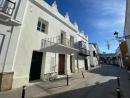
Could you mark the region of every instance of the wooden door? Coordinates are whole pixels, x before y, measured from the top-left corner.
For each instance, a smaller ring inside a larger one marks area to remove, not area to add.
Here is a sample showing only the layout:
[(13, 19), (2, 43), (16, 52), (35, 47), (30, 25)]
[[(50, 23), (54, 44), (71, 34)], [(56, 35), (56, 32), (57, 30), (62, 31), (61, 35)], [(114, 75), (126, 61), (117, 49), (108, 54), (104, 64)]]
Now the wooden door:
[(63, 54), (59, 54), (59, 63), (58, 74), (60, 75), (65, 74), (65, 55)]

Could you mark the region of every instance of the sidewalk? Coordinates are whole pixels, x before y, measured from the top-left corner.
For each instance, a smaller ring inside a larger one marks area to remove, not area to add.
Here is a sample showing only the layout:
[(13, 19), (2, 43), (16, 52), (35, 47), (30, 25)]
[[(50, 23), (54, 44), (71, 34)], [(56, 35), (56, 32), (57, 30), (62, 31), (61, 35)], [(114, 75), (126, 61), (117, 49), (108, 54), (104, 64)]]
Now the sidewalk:
[[(34, 85), (27, 86), (26, 91), (26, 98), (37, 98), (43, 96), (47, 96), (53, 94), (64, 92), (70, 90), (72, 90), (74, 86), (75, 87), (82, 82), (86, 81), (86, 78), (83, 78), (82, 73), (80, 72), (78, 73), (76, 73), (70, 76), (69, 77), (69, 86), (67, 86), (67, 82), (66, 78), (60, 79), (49, 81), (40, 81), (36, 83), (32, 84)], [(17, 88), (19, 89), (9, 90), (11, 91), (0, 92), (0, 98), (21, 98), (22, 92), (22, 88)], [(87, 76), (87, 74), (86, 76), (87, 72), (83, 72), (85, 77)]]

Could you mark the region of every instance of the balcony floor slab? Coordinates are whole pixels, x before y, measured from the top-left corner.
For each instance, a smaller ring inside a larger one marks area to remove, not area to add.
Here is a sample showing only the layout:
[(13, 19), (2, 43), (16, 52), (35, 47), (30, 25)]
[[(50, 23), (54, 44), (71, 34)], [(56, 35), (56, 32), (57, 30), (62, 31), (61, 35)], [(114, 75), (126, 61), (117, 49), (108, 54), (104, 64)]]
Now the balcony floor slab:
[(69, 47), (59, 44), (54, 44), (54, 45), (44, 48), (40, 49), (41, 52), (51, 52), (55, 53), (68, 54), (74, 54), (79, 52), (79, 50), (74, 48)]

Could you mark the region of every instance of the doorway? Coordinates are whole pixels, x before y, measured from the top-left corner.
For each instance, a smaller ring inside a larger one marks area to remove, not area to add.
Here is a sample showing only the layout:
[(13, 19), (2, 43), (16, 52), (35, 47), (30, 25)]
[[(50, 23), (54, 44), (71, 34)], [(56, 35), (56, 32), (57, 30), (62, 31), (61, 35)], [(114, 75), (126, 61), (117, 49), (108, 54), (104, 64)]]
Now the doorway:
[(88, 63), (87, 59), (84, 59), (85, 63), (85, 70), (88, 70)]
[(44, 53), (40, 52), (33, 51), (32, 59), (31, 63), (30, 74), (29, 81), (31, 81), (40, 79), (41, 71), (42, 60), (43, 54)]
[(59, 63), (58, 74), (61, 75), (65, 74), (65, 55), (63, 54), (59, 54)]

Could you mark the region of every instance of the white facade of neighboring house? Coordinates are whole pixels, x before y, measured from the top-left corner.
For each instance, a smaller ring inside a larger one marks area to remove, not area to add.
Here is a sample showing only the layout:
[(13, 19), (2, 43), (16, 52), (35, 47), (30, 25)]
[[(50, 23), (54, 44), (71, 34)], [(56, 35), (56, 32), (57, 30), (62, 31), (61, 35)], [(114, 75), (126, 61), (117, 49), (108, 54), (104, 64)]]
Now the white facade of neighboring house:
[(125, 23), (124, 31), (125, 31), (126, 40), (128, 48), (129, 54), (129, 58), (130, 56), (130, 0), (126, 0), (126, 10)]
[(98, 51), (94, 44), (90, 43), (89, 46), (90, 54), (90, 58), (89, 56), (90, 60), (90, 65), (94, 67), (95, 66), (99, 65), (99, 61), (97, 55), (98, 57)]
[(120, 49), (119, 46), (116, 51), (117, 64), (118, 65), (121, 67), (123, 67), (123, 62)]
[(58, 11), (56, 2), (55, 1), (51, 6), (44, 1), (42, 0), (21, 0), (11, 1), (16, 4), (14, 8), (12, 4), (11, 3), (11, 7), (14, 13), (7, 16), (6, 10), (3, 14), (4, 9), (8, 6), (10, 6), (10, 2), (5, 4), (3, 3), (7, 0), (2, 0), (0, 3), (4, 5), (2, 11), (0, 11), (0, 29), (1, 38), (0, 40), (1, 44), (0, 49), (1, 49), (0, 53), (0, 66), (1, 72), (2, 77), (1, 90), (6, 90), (8, 89), (20, 87), (24, 85), (30, 83), (28, 82), (34, 80), (39, 79), (44, 80), (48, 80), (55, 77), (58, 78), (60, 75), (64, 75), (73, 73), (77, 72), (81, 69), (89, 69), (90, 66), (89, 55), (88, 37), (83, 34), (79, 32), (77, 23), (76, 22), (72, 24), (69, 19), (69, 16), (67, 12), (65, 16), (62, 16)]

